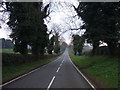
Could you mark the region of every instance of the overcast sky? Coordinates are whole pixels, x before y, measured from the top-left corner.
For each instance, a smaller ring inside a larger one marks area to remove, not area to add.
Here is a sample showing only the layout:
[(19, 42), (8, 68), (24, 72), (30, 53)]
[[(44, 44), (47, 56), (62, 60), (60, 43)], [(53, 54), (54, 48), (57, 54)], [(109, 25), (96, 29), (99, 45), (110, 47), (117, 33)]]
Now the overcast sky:
[[(78, 31), (71, 31), (70, 28), (79, 28), (82, 23), (81, 19), (77, 16), (76, 17), (77, 13), (73, 10), (75, 9), (71, 6), (73, 5), (77, 7), (79, 3), (78, 2), (77, 0), (69, 0), (69, 2), (63, 2), (66, 0), (62, 0), (62, 2), (60, 1), (59, 3), (59, 0), (57, 0), (57, 2), (54, 0), (54, 3), (53, 1), (53, 0), (52, 1), (50, 5), (50, 9), (49, 7), (51, 13), (50, 13), (49, 17), (45, 19), (45, 25), (46, 23), (49, 31), (55, 27), (57, 26), (60, 29), (56, 29), (62, 32), (60, 32), (61, 36), (60, 38), (64, 38), (67, 43), (69, 44), (71, 40), (71, 34), (75, 33), (79, 33), (77, 34), (81, 35), (79, 34), (84, 33), (84, 31), (80, 32), (80, 30)], [(5, 39), (9, 38), (9, 34), (11, 33), (10, 30), (6, 24), (3, 24), (3, 23), (1, 20), (0, 23), (2, 27), (0, 30), (0, 38), (7, 38)], [(50, 0), (44, 0), (45, 4), (44, 5), (50, 2)], [(0, 14), (1, 18), (3, 17), (1, 12)], [(6, 18), (8, 17), (6, 14)]]

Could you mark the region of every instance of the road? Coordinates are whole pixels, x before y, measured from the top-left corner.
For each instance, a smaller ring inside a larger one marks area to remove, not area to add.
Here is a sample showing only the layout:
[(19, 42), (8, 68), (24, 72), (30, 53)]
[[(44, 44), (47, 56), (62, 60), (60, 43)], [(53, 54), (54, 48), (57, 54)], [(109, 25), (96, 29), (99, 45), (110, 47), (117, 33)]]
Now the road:
[(75, 68), (73, 64), (71, 62), (68, 55), (68, 51), (66, 50), (61, 57), (54, 61), (40, 68), (34, 72), (31, 73), (19, 79), (4, 86), (3, 86), (3, 90), (4, 90), (4, 88), (46, 88), (48, 90), (51, 88), (89, 88), (93, 89), (92, 88), (84, 78), (80, 74)]

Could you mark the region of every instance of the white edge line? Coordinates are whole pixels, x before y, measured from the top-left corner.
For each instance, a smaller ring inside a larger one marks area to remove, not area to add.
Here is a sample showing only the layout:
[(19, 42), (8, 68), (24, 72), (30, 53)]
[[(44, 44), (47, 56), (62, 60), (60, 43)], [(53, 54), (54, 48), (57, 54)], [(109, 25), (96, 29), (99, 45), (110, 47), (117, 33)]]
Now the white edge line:
[(47, 88), (47, 90), (49, 90), (55, 78), (55, 76), (53, 76), (53, 77)]
[[(38, 69), (34, 69), (34, 70), (22, 75), (14, 79), (7, 82), (2, 85), (0, 85), (0, 87), (3, 87), (4, 86), (17, 80), (30, 74), (38, 70), (39, 69), (41, 68), (36, 68)], [(41, 67), (47, 66), (45, 65)]]
[[(29, 72), (18, 77), (7, 82), (1, 85), (0, 84), (0, 88), (15, 81), (30, 74), (34, 72), (43, 67), (47, 66), (49, 63), (47, 64), (42, 66)], [(53, 61), (51, 61), (54, 62), (61, 58), (63, 54), (60, 56), (60, 57)], [(51, 63), (51, 62), (50, 62), (50, 63)]]
[(88, 83), (94, 90), (97, 90), (95, 88), (90, 82), (82, 73), (74, 64), (69, 56), (68, 54), (68, 56), (71, 62), (76, 69), (82, 76)]

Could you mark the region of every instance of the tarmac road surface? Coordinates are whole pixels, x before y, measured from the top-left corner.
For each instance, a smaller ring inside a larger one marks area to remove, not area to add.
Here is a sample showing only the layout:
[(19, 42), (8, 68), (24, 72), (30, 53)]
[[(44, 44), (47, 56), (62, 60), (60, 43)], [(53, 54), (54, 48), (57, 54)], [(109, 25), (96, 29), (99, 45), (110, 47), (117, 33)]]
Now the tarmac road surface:
[(68, 50), (66, 48), (66, 50), (61, 57), (60, 56), (57, 60), (53, 61), (50, 63), (40, 68), (34, 72), (31, 73), (23, 77), (8, 84), (4, 86), (3, 86), (3, 90), (4, 90), (4, 88), (46, 88), (48, 90), (51, 88), (87, 88), (92, 89), (92, 88), (88, 83), (76, 69), (73, 64), (72, 64), (68, 54)]

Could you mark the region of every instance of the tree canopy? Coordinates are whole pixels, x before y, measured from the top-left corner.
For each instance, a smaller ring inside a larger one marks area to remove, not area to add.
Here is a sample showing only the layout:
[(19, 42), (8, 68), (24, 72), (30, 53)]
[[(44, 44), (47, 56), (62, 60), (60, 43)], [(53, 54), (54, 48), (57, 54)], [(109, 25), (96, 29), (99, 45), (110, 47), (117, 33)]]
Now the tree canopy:
[(94, 55), (94, 51), (98, 46), (99, 48), (100, 41), (102, 41), (108, 44), (108, 46), (110, 50), (111, 55), (114, 55), (114, 53), (119, 44), (118, 42), (120, 39), (120, 12), (119, 14), (120, 7), (119, 9), (120, 5), (120, 4), (116, 2), (112, 3), (104, 2), (94, 3), (96, 2), (91, 3), (85, 2), (80, 2), (78, 8), (75, 8), (76, 12), (77, 12), (79, 17), (84, 21), (84, 25), (80, 27), (82, 28), (80, 29), (86, 29), (85, 36), (88, 42), (92, 43), (93, 45), (93, 53)]
[(72, 36), (73, 38), (73, 43), (74, 51), (74, 55), (77, 55), (77, 52), (80, 56), (81, 55), (83, 47), (83, 45), (85, 41), (84, 37), (82, 35), (81, 37), (78, 35), (74, 35)]
[(28, 50), (27, 52), (27, 47), (29, 44), (32, 48), (32, 53), (37, 55), (40, 54), (44, 54), (44, 49), (47, 45), (48, 39), (47, 31), (47, 27), (44, 23), (44, 18), (46, 18), (48, 16), (47, 11), (48, 6), (49, 8), (49, 4), (44, 7), (44, 9), (42, 9), (42, 2), (20, 2), (22, 3), (16, 2), (8, 2), (6, 3), (7, 11), (10, 12), (10, 15), (8, 23), (7, 23), (12, 30), (12, 34), (10, 36), (13, 40), (13, 41), (15, 44), (14, 51), (16, 52), (20, 52), (22, 54), (27, 54)]

